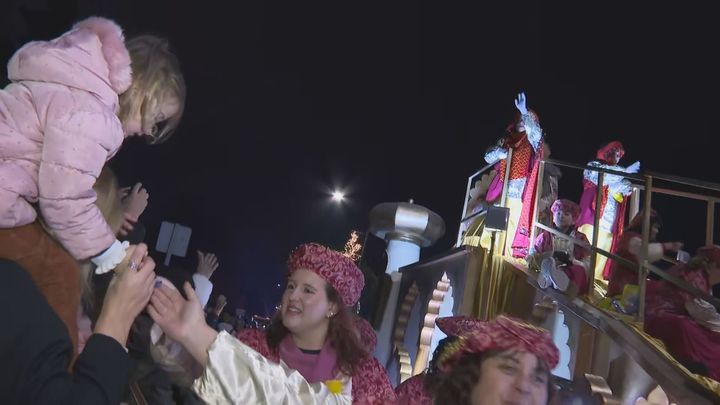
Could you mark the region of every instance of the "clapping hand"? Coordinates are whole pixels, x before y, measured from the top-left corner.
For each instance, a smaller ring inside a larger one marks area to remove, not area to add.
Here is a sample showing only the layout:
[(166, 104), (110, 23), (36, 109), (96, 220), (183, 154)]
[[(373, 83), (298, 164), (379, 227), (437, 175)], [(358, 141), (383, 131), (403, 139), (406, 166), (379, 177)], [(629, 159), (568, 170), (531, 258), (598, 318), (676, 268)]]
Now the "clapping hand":
[(148, 312), (152, 318), (170, 338), (182, 343), (190, 336), (197, 327), (205, 324), (205, 316), (198, 298), (191, 285), (186, 281), (183, 288), (188, 299), (184, 299), (178, 290), (168, 287), (163, 284), (154, 290), (148, 306)]

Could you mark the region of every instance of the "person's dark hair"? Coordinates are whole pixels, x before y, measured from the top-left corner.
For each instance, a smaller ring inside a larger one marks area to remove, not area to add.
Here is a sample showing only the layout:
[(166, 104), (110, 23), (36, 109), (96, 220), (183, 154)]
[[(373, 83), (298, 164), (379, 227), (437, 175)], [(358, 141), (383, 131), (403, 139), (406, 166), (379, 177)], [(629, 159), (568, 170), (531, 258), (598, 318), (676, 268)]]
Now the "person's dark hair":
[(425, 375), (423, 386), (426, 392), (433, 393), (442, 381), (442, 372), (439, 370), (438, 365), (439, 360), (444, 350), (451, 344), (457, 340), (457, 337), (449, 336), (439, 341), (437, 346), (433, 353), (432, 357)]
[(470, 405), (473, 387), (477, 384), (481, 376), (481, 368), (482, 362), (485, 358), (484, 353), (471, 353), (460, 359), (448, 373), (443, 376), (432, 392), (434, 400), (434, 403), (443, 404)]
[[(450, 371), (443, 375), (440, 382), (432, 392), (434, 403), (443, 404), (471, 405), (472, 392), (475, 385), (480, 381), (482, 364), (484, 360), (494, 356), (498, 352), (490, 352), (486, 353), (470, 353), (465, 355), (454, 365)], [(550, 404), (554, 395), (554, 384), (550, 374), (547, 385), (548, 394), (546, 403)]]
[[(638, 233), (642, 233), (643, 215), (643, 210), (639, 211), (625, 230), (626, 232), (629, 231)], [(650, 216), (650, 227), (657, 226), (655, 227), (661, 228), (663, 224), (662, 217), (658, 213), (653, 211)]]
[[(336, 352), (339, 371), (346, 375), (353, 376), (362, 361), (369, 355), (357, 336), (354, 325), (352, 315), (349, 308), (343, 305), (343, 301), (338, 292), (326, 282), (325, 289), (329, 302), (335, 303), (340, 310), (330, 318), (328, 333), (326, 340), (330, 343)], [(273, 351), (277, 351), (281, 342), (290, 332), (282, 323), (281, 313), (277, 311), (266, 331), (266, 338), (269, 348)]]

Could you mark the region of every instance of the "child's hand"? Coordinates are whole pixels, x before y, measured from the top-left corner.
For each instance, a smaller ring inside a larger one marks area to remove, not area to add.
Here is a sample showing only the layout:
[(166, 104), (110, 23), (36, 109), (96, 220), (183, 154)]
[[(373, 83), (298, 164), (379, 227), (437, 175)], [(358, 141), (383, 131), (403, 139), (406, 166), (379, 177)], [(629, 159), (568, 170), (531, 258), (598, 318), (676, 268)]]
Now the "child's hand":
[(137, 222), (140, 216), (144, 211), (148, 204), (149, 194), (146, 189), (142, 187), (142, 183), (137, 182), (131, 189), (127, 188), (124, 188), (120, 190), (121, 195), (123, 195), (122, 200), (123, 209), (126, 217), (135, 222)]

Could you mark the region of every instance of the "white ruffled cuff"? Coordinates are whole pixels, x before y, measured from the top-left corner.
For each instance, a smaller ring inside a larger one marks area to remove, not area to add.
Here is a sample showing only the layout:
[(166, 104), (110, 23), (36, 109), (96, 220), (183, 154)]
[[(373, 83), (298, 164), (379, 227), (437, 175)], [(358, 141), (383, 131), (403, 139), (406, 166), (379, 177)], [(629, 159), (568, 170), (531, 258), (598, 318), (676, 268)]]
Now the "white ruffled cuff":
[(95, 274), (104, 274), (114, 269), (125, 258), (126, 252), (129, 247), (129, 241), (120, 242), (119, 240), (115, 240), (113, 244), (109, 248), (99, 255), (90, 259), (96, 266)]
[(485, 161), (489, 164), (494, 164), (499, 161), (507, 158), (508, 152), (507, 150), (501, 147), (496, 146), (487, 151), (485, 157)]

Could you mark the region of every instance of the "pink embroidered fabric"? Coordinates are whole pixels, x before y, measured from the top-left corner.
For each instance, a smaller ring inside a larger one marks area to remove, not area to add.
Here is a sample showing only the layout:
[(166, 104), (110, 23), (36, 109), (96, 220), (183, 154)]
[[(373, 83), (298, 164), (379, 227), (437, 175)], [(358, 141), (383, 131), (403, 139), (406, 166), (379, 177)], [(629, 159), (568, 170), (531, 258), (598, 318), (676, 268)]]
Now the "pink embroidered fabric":
[(482, 328), (486, 322), (471, 317), (463, 316), (454, 316), (450, 317), (436, 318), (436, 324), (440, 330), (448, 336), (457, 337), (470, 334)]
[[(368, 356), (363, 361), (358, 368), (356, 374), (352, 376), (352, 390), (353, 404), (371, 405), (390, 404), (396, 403), (397, 398), (390, 384), (386, 371), (374, 357)], [(257, 329), (243, 329), (236, 334), (236, 338), (255, 350), (270, 360), (279, 363), (280, 359), (280, 355), (277, 351), (273, 351), (268, 347), (265, 332)]]
[(462, 341), (459, 349), (440, 365), (440, 369), (444, 372), (448, 372), (455, 363), (467, 353), (481, 353), (493, 350), (504, 350), (513, 349), (534, 354), (547, 365), (549, 369), (553, 369), (559, 362), (559, 351), (552, 341), (550, 334), (547, 330), (531, 325), (516, 319), (505, 316), (501, 316), (492, 321), (486, 322), (470, 335), (461, 337)]
[(365, 348), (368, 353), (373, 353), (377, 344), (377, 336), (375, 331), (371, 324), (366, 320), (356, 315), (353, 319), (355, 328), (358, 333), (361, 342)]
[(419, 374), (408, 379), (397, 387), (396, 392), (398, 399), (398, 405), (433, 405), (432, 397), (424, 390), (424, 374)]
[(295, 270), (304, 269), (313, 271), (329, 283), (341, 296), (346, 306), (353, 306), (359, 300), (364, 284), (364, 276), (353, 260), (341, 253), (316, 243), (308, 243), (300, 246), (291, 254), (288, 260), (288, 268), (291, 275)]

